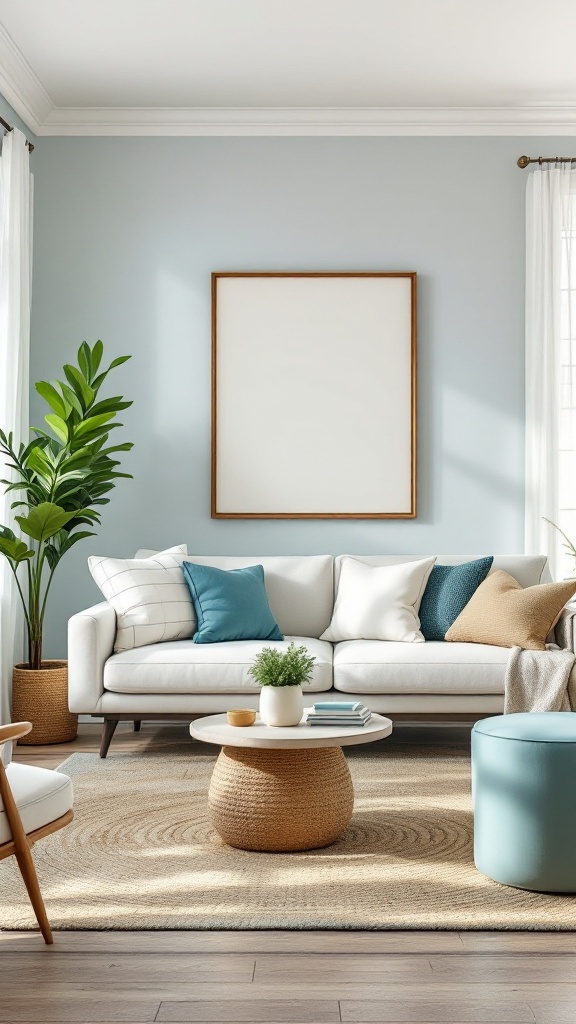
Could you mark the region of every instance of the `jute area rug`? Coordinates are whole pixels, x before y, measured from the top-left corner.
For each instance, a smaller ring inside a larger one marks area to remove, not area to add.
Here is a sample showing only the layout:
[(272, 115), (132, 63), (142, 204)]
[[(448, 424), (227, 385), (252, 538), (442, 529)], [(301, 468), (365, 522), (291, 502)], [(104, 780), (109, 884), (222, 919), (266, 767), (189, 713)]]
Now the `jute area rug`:
[[(509, 929), (572, 930), (576, 925), (576, 897), (530, 893), (494, 883), (477, 872), (473, 865), (469, 758), (459, 751), (401, 747), (387, 752), (385, 743), (352, 750), (349, 759), (356, 794), (355, 811), (350, 827), (339, 841), (326, 849), (290, 854), (251, 853), (227, 847), (210, 827), (207, 811), (207, 790), (214, 759), (212, 751), (192, 754), (191, 747), (180, 744), (141, 754), (112, 754), (104, 761), (91, 754), (74, 754), (61, 768), (74, 778), (76, 819), (70, 826), (36, 844), (34, 854), (51, 924), (57, 929)], [(13, 857), (0, 863), (0, 929), (26, 929), (36, 925)]]

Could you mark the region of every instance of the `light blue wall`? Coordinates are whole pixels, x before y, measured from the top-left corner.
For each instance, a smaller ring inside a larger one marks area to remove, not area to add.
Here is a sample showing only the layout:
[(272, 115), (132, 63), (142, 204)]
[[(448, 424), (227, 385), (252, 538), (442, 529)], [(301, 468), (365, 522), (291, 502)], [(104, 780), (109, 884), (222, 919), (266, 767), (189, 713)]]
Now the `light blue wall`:
[[(186, 540), (191, 552), (244, 554), (332, 552), (487, 553), (523, 550), (523, 441), (524, 197), (526, 174), (515, 167), (518, 155), (566, 149), (566, 140), (502, 138), (275, 138), (269, 139), (41, 138), (37, 146), (32, 351), (32, 380), (54, 377), (82, 340), (103, 339), (109, 356), (132, 352), (133, 360), (117, 372), (114, 390), (134, 399), (134, 407), (124, 415), (124, 437), (137, 443), (124, 464), (135, 480), (120, 482), (96, 540), (80, 544), (58, 570), (45, 654), (62, 654), (68, 614), (99, 598), (85, 565), (88, 553), (129, 555), (139, 546), (161, 547)], [(215, 270), (415, 270), (419, 276), (418, 331), (418, 518), (414, 521), (212, 521), (210, 515), (210, 271)]]

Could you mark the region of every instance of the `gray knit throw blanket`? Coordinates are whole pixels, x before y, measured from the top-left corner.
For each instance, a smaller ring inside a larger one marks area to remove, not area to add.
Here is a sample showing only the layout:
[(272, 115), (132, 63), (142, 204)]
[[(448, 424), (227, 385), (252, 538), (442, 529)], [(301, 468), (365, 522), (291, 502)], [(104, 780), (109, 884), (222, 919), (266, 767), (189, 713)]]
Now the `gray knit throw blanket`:
[(563, 711), (576, 710), (576, 678), (570, 679), (575, 660), (572, 624), (571, 618), (565, 617), (560, 619), (555, 630), (556, 644), (547, 644), (545, 651), (525, 650), (515, 646), (511, 650), (505, 677), (505, 696), (504, 713)]

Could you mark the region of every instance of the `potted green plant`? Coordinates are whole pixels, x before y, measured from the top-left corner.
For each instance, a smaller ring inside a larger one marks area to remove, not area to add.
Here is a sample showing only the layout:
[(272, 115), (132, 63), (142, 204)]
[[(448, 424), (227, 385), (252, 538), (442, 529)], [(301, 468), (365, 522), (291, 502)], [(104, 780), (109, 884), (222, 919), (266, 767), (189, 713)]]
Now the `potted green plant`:
[(9, 526), (0, 525), (0, 552), (7, 560), (13, 572), (24, 612), (28, 645), (28, 662), (15, 666), (13, 678), (13, 719), (32, 721), (33, 728), (23, 741), (30, 743), (55, 743), (73, 739), (77, 731), (77, 717), (67, 710), (67, 661), (42, 661), (43, 628), (47, 602), (54, 574), (62, 558), (78, 542), (95, 534), (91, 527), (100, 523), (100, 506), (106, 505), (117, 478), (131, 476), (117, 471), (120, 462), (113, 455), (132, 449), (132, 442), (108, 445), (110, 430), (123, 425), (115, 421), (117, 413), (133, 404), (119, 396), (100, 399), (99, 392), (110, 371), (131, 357), (123, 356), (113, 359), (108, 369), (100, 371), (104, 344), (99, 340), (91, 347), (84, 341), (78, 350), (77, 365), (67, 364), (62, 368), (66, 380), (36, 383), (35, 388), (51, 409), (44, 419), (49, 430), (32, 428), (32, 440), (15, 448), (12, 435), (0, 431), (0, 453), (12, 474), (12, 479), (0, 481), (7, 491), (18, 495), (12, 506), (21, 535), (17, 536)]
[(296, 647), (292, 641), (286, 650), (268, 647), (263, 648), (256, 658), (250, 672), (262, 688), (259, 707), (261, 721), (268, 725), (278, 727), (292, 726), (300, 722), (303, 712), (303, 701), (302, 686), (311, 678), (315, 661), (314, 657), (309, 656), (305, 646)]

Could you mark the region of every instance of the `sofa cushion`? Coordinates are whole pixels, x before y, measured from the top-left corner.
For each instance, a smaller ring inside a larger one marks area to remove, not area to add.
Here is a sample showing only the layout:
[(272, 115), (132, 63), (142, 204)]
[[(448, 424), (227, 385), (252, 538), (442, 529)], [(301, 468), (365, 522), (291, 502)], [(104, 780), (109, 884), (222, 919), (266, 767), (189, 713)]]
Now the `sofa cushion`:
[(88, 565), (92, 576), (106, 599), (116, 611), (116, 636), (114, 648), (116, 652), (154, 643), (190, 637), (196, 629), (196, 619), (191, 598), (182, 573), (181, 564), (186, 552), (186, 545), (180, 545), (145, 558), (124, 559), (98, 556), (89, 556)]
[(522, 588), (514, 578), (504, 571), (499, 570), (490, 575), (480, 586), (446, 634), (446, 641), (495, 644), (508, 648), (514, 646), (534, 650), (545, 650), (547, 637), (558, 619), (564, 606), (576, 592), (576, 580), (570, 580)]
[[(282, 556), (230, 556), (189, 554), (186, 559), (197, 564), (213, 566), (225, 570), (247, 567), (257, 563), (263, 565), (266, 589), (272, 613), (282, 633), (286, 636), (320, 637), (329, 624), (332, 615), (334, 593), (333, 570), (333, 557), (328, 555)], [(149, 549), (144, 549), (136, 553), (141, 556), (153, 554)]]
[(304, 689), (304, 693), (329, 690), (332, 684), (332, 646), (326, 642), (304, 636), (287, 636), (284, 641), (235, 641), (198, 645), (189, 640), (151, 645), (113, 655), (107, 660), (104, 670), (104, 686), (106, 690), (119, 693), (243, 693), (259, 693), (260, 687), (249, 673), (255, 658), (265, 645), (286, 650), (291, 640), (298, 646), (303, 645), (316, 660), (311, 681)]
[(493, 563), (493, 555), (457, 565), (434, 565), (426, 586), (419, 609), (420, 628), (425, 640), (443, 641), (447, 631), (456, 619), (487, 575)]
[(435, 560), (434, 556), (425, 559), (392, 565), (375, 567), (354, 558), (343, 556), (333, 616), (329, 628), (322, 634), (322, 638), (334, 642), (365, 638), (385, 641), (424, 642), (419, 626), (418, 610), (425, 586)]
[(230, 570), (223, 570), (216, 567), (201, 565), (185, 560), (182, 565), (184, 577), (191, 594), (198, 625), (192, 641), (198, 644), (240, 640), (283, 640), (282, 635), (270, 609), (266, 592), (262, 564)]
[(334, 649), (334, 686), (339, 691), (362, 694), (379, 693), (431, 693), (448, 694), (503, 693), (505, 672), (510, 651), (498, 646), (461, 643), (450, 644), (432, 641), (421, 644), (412, 644), (359, 640), (338, 643)]

